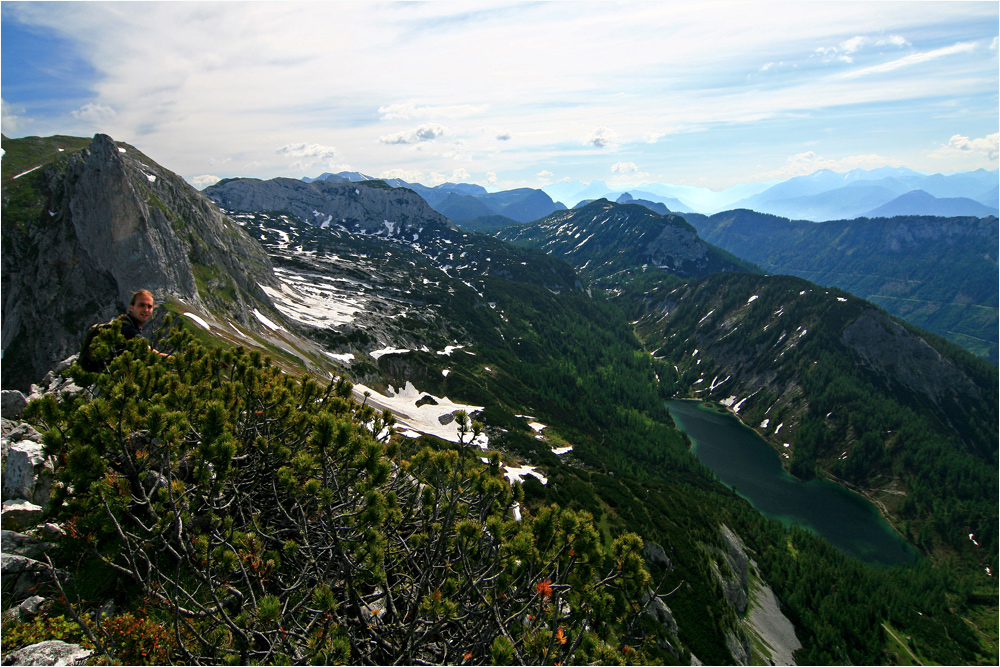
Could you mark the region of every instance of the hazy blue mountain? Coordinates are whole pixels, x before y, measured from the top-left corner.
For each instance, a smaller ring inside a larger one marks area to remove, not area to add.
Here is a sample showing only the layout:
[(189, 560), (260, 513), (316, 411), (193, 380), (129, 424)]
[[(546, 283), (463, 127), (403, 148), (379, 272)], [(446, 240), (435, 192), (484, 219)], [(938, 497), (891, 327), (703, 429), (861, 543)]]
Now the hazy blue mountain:
[(626, 204), (636, 204), (644, 206), (661, 215), (666, 215), (671, 213), (666, 204), (662, 202), (640, 198), (635, 198), (629, 193), (624, 193), (615, 200), (617, 203)]
[(377, 180), (373, 177), (357, 172), (343, 172), (335, 173), (326, 172), (315, 178), (304, 177), (302, 180), (307, 183), (319, 180), (323, 180), (333, 182), (357, 182), (371, 180)]
[(966, 197), (958, 197), (938, 198), (922, 190), (915, 190), (898, 197), (882, 205), (867, 212), (865, 217), (890, 217), (904, 215), (926, 215), (947, 217), (962, 216), (971, 216), (982, 217), (999, 214), (997, 208), (988, 206), (977, 201)]
[[(644, 183), (628, 189), (612, 188), (600, 180), (586, 184), (566, 181), (542, 187), (550, 196), (575, 208), (581, 202), (607, 198), (613, 201), (627, 191), (633, 198), (665, 203), (672, 212), (695, 212), (709, 215), (728, 210), (743, 208), (790, 218), (817, 221), (843, 219), (861, 216), (913, 190), (922, 190), (940, 199), (965, 197), (987, 205), (994, 213), (999, 205), (998, 171), (980, 170), (947, 174), (927, 174), (904, 168), (885, 167), (871, 170), (857, 169), (846, 172), (820, 170), (808, 175), (762, 182), (735, 185), (719, 191), (697, 186), (662, 183)], [(950, 210), (946, 215), (966, 215), (962, 210)], [(933, 214), (921, 210), (918, 214)]]
[(994, 187), (978, 196), (974, 197), (975, 200), (988, 206), (997, 206), (1000, 201), (1000, 186), (994, 186)]
[(904, 209), (886, 209), (885, 213), (873, 213), (881, 206), (909, 192), (922, 190), (936, 198), (967, 198), (976, 200), (997, 185), (997, 172), (982, 170), (952, 174), (923, 174), (911, 170), (886, 167), (874, 170), (856, 169), (843, 174), (825, 170), (790, 179), (736, 203), (734, 208), (744, 208), (791, 218), (817, 221), (847, 219), (860, 216), (904, 214), (913, 215), (991, 215), (997, 212), (996, 202), (992, 207), (972, 209), (963, 203), (949, 202), (942, 204), (929, 199), (924, 201), (931, 209), (923, 210), (915, 207), (919, 202)]
[(527, 222), (539, 219), (555, 211), (565, 210), (565, 206), (552, 200), (544, 191), (530, 188), (520, 188), (506, 191), (490, 192), (480, 185), (464, 183), (445, 183), (432, 187), (396, 179), (375, 179), (356, 172), (343, 172), (336, 174), (325, 174), (317, 179), (301, 179), (307, 183), (319, 180), (335, 182), (354, 182), (370, 180), (383, 180), (388, 186), (413, 190), (432, 208), (455, 222), (462, 222), (489, 215), (502, 215), (518, 222)]
[(485, 202), (473, 196), (451, 192), (443, 199), (431, 205), (440, 213), (451, 220), (463, 221), (499, 213), (500, 207), (496, 206), (490, 206)]

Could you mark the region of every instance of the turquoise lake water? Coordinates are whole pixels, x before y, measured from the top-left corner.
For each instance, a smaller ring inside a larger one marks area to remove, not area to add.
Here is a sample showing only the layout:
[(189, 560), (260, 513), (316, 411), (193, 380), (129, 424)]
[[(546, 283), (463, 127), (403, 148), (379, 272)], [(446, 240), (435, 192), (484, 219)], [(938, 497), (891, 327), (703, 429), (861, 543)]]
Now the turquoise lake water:
[(862, 497), (830, 481), (817, 479), (802, 482), (783, 469), (778, 453), (754, 431), (741, 423), (736, 417), (701, 407), (697, 401), (670, 400), (666, 405), (677, 424), (694, 442), (694, 454), (724, 482), (766, 516), (811, 530), (848, 555), (870, 564), (889, 565), (914, 562), (916, 555), (914, 550), (896, 533), (871, 503)]

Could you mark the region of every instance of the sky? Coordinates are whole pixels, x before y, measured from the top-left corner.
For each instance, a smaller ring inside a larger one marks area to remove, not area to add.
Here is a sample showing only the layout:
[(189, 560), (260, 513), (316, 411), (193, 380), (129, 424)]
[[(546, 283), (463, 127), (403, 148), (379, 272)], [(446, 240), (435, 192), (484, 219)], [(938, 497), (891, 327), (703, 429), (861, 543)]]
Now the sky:
[(0, 19), (2, 130), (6, 137), (107, 134), (136, 148), (199, 188), (226, 177), (315, 177), (326, 172), (350, 171), (419, 183), (468, 182), (495, 189), (597, 181), (625, 188), (648, 182), (722, 188), (831, 170), (893, 166), (933, 173), (998, 168), (1000, 2), (845, 2), (841, 1), (655, 2), (499, 2), (430, 0), (426, 2), (3, 2)]

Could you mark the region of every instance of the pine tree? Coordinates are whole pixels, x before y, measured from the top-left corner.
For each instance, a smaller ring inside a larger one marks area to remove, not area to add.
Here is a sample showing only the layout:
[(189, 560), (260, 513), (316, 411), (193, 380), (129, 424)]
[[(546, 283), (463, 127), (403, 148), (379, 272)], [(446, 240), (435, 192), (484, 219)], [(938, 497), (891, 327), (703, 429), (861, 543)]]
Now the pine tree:
[[(63, 462), (55, 505), (71, 527), (66, 553), (86, 554), (76, 561), (78, 573), (99, 562), (129, 590), (126, 612), (141, 608), (170, 641), (158, 655), (189, 664), (311, 663), (316, 664), (642, 662), (642, 654), (632, 651), (640, 640), (627, 634), (644, 611), (639, 601), (649, 581), (638, 536), (625, 534), (605, 549), (589, 514), (547, 506), (517, 522), (511, 509), (524, 495), (505, 481), (497, 453), (484, 466), (471, 442), (483, 426), (459, 414), (460, 444), (435, 448), (395, 436), (393, 415), (351, 400), (352, 385), (341, 377), (323, 388), (313, 378), (291, 378), (259, 353), (240, 348), (207, 350), (181, 330), (172, 335), (173, 358), (162, 359), (141, 342), (133, 342), (99, 375), (72, 369), (80, 382), (92, 381), (94, 397), (34, 402), (27, 414), (46, 429), (46, 450)], [(92, 630), (98, 648), (114, 660), (123, 647), (105, 622)]]

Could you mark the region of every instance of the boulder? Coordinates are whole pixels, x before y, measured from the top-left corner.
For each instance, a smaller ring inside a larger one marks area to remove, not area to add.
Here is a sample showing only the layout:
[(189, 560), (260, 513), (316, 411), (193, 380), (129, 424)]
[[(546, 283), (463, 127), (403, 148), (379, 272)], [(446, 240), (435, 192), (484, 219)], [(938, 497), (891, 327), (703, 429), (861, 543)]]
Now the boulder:
[(43, 454), (43, 447), (41, 443), (30, 440), (21, 440), (10, 445), (7, 455), (7, 463), (3, 473), (2, 484), (2, 496), (4, 500), (23, 498), (43, 508), (48, 504), (54, 476), (54, 466)]
[(3, 553), (23, 556), (29, 558), (36, 559), (40, 558), (51, 545), (51, 544), (35, 537), (10, 530), (1, 530), (0, 535), (0, 549)]
[(23, 393), (17, 390), (3, 390), (0, 394), (0, 414), (5, 419), (14, 419), (18, 417), (27, 404), (27, 401)]
[(43, 507), (19, 498), (4, 501), (0, 513), (0, 526), (8, 530), (22, 530), (37, 525), (43, 514)]
[(649, 540), (644, 540), (643, 547), (643, 555), (646, 562), (651, 565), (662, 565), (670, 569), (671, 562), (663, 547), (657, 543)]
[(658, 623), (661, 624), (668, 633), (676, 635), (679, 630), (677, 622), (672, 611), (660, 597), (651, 595), (647, 590), (642, 597), (642, 601), (645, 606), (645, 613)]
[(37, 591), (51, 582), (50, 568), (47, 564), (30, 558), (13, 554), (4, 553), (0, 555), (0, 574), (2, 574), (2, 592), (5, 606), (11, 601), (18, 602), (35, 595)]
[(87, 649), (78, 644), (72, 644), (57, 640), (50, 640), (19, 649), (12, 652), (4, 658), (1, 665), (84, 665), (94, 652)]
[(20, 619), (23, 621), (37, 615), (46, 599), (46, 598), (36, 595), (28, 598), (18, 605), (17, 609)]

